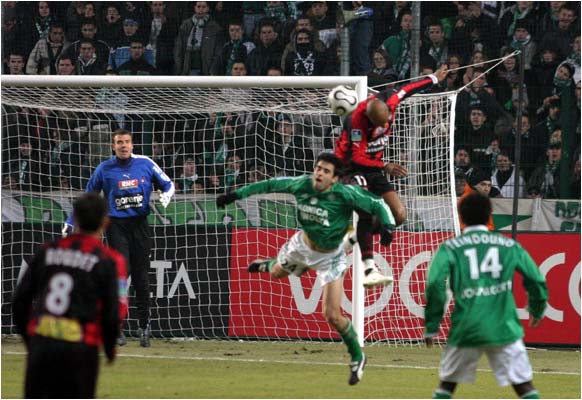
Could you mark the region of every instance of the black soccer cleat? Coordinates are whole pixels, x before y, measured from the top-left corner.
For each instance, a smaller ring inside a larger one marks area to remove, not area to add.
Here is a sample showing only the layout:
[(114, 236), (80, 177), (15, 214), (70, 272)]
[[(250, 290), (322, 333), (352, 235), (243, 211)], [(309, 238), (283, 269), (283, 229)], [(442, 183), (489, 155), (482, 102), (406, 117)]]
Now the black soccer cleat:
[(140, 346), (146, 348), (151, 346), (150, 339), (150, 327), (148, 326), (147, 328), (143, 329), (142, 328), (138, 329), (138, 335), (140, 339)]
[(358, 383), (362, 378), (367, 359), (364, 353), (361, 361), (354, 361), (350, 363), (350, 374), (349, 383), (350, 385), (354, 385)]
[(269, 261), (271, 260), (265, 259), (257, 259), (252, 262), (248, 267), (248, 272), (252, 273), (265, 272), (269, 272), (268, 267)]

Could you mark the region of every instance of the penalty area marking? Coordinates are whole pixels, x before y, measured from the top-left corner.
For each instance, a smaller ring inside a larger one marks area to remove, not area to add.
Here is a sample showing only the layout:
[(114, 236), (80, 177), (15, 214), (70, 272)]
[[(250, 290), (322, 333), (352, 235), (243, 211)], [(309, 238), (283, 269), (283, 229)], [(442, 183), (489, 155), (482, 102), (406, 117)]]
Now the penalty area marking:
[[(149, 355), (139, 354), (117, 354), (117, 357), (126, 358), (153, 359), (181, 360), (186, 361), (228, 361), (246, 363), (266, 363), (285, 364), (308, 365), (333, 366), (345, 366), (345, 363), (315, 362), (311, 361), (281, 360), (254, 359), (238, 358), (214, 357), (179, 356)], [(390, 369), (407, 369), (430, 370), (438, 370), (438, 367), (430, 367), (403, 365), (380, 364), (368, 363), (367, 367)], [(533, 370), (534, 374), (563, 375), (580, 375), (580, 372), (543, 371)], [(10, 355), (26, 355), (26, 352), (16, 352), (8, 351), (1, 354)], [(480, 372), (493, 372), (489, 369), (476, 369)]]

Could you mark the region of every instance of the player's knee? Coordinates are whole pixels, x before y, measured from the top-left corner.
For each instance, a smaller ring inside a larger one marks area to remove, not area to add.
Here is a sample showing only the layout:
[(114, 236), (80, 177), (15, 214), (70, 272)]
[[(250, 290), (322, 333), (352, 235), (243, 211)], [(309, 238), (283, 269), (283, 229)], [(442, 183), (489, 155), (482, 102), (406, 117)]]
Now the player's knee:
[(407, 212), (406, 208), (402, 207), (393, 211), (393, 215), (395, 220), (395, 225), (398, 226), (402, 225), (407, 218)]
[(281, 279), (286, 277), (290, 274), (282, 268), (279, 263), (276, 263), (271, 269), (270, 271), (271, 277), (277, 279)]
[(342, 324), (344, 318), (339, 310), (331, 309), (326, 309), (324, 312), (324, 316), (327, 322), (337, 330), (339, 330)]

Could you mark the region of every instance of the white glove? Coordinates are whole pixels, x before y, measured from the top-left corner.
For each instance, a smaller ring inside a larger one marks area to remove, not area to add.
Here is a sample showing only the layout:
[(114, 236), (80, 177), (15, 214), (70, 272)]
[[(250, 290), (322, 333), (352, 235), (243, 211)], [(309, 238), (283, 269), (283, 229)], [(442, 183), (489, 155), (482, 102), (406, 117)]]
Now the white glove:
[(162, 206), (166, 209), (169, 204), (171, 199), (171, 195), (170, 194), (166, 192), (161, 192), (163, 193), (160, 193), (159, 199)]
[(72, 225), (65, 222), (63, 225), (62, 230), (62, 237), (65, 238), (71, 234), (73, 230), (73, 226)]

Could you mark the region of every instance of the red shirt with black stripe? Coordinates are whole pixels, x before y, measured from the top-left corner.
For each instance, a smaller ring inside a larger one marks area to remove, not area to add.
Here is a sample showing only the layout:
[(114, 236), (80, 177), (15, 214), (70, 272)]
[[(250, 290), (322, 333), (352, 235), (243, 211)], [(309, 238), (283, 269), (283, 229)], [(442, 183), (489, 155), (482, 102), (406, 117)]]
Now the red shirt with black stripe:
[[(433, 75), (429, 75), (429, 77), (404, 86), (394, 94), (384, 91), (374, 95), (359, 103), (355, 111), (344, 120), (344, 129), (337, 140), (335, 148), (335, 154), (344, 161), (345, 165), (356, 171), (376, 171), (383, 168), (385, 164), (382, 159), (396, 115), (396, 110), (399, 103), (406, 98), (437, 83), (438, 79)], [(366, 114), (367, 103), (376, 98), (385, 102), (390, 111), (390, 118), (386, 127), (374, 127)]]
[(89, 346), (98, 346), (103, 345), (105, 352), (110, 359), (114, 357), (115, 340), (119, 336), (121, 324), (128, 312), (126, 263), (124, 257), (116, 251), (106, 246), (96, 237), (83, 234), (75, 234), (66, 238), (45, 244), (34, 256), (16, 289), (13, 301), (13, 311), (14, 321), (18, 331), (27, 339), (33, 336), (41, 336), (72, 343), (82, 343)]

